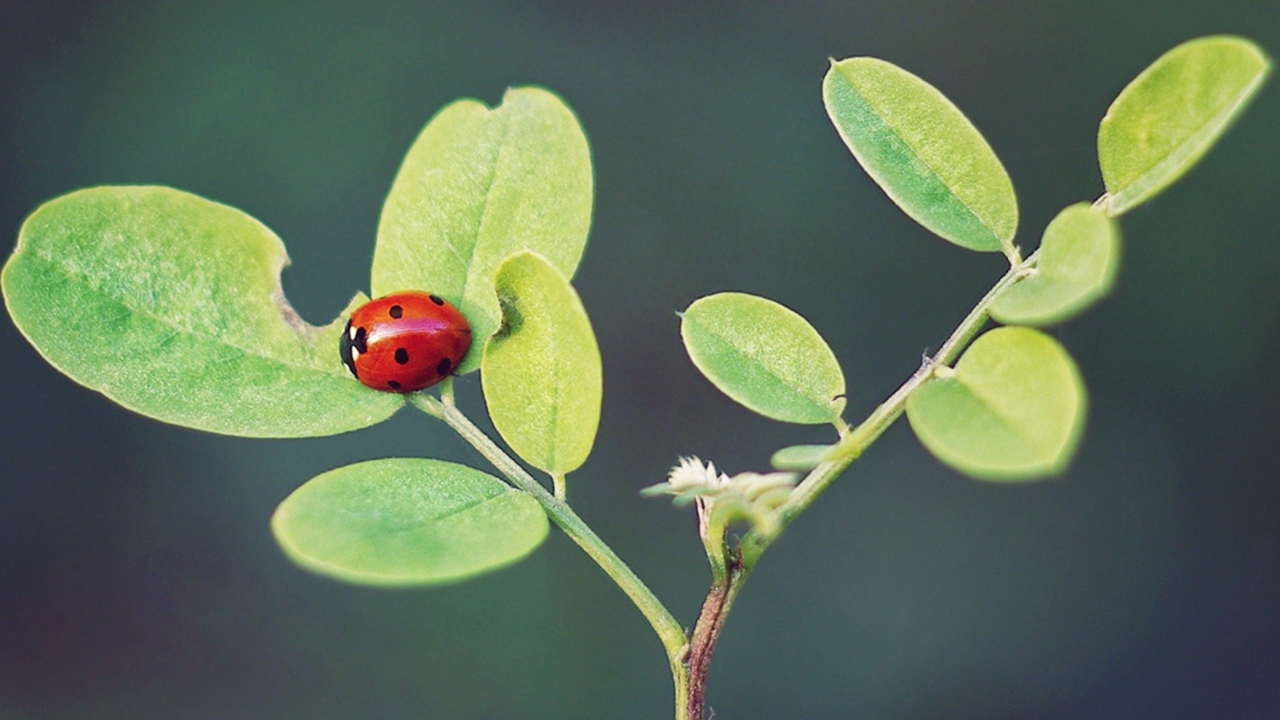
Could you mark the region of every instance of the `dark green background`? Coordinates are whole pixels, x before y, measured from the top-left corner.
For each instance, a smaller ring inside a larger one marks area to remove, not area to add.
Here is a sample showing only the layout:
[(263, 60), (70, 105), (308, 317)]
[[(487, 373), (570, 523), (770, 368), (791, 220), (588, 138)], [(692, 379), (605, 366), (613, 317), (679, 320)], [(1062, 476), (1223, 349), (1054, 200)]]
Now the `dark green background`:
[[(1002, 257), (968, 253), (925, 234), (890, 203), (849, 157), (823, 113), (819, 90), (828, 57), (877, 54), (929, 79), (966, 111), (1004, 160), (1019, 192), (1025, 248), (1059, 208), (1101, 193), (1093, 139), (1101, 114), (1125, 82), (1166, 49), (1197, 34), (1240, 32), (1280, 55), (1280, 3), (858, 2), (188, 3), (7, 2), (0, 11), (0, 227), (13, 239), (24, 217), (46, 199), (91, 184), (164, 183), (244, 208), (283, 236), (294, 260), (285, 289), (306, 318), (327, 322), (366, 281), (381, 201), (412, 138), (437, 108), (464, 94), (495, 103), (507, 85), (535, 83), (557, 90), (579, 114), (592, 143), (598, 196), (591, 239), (577, 282), (600, 337), (606, 376), (605, 412), (594, 456), (571, 480), (570, 499), (685, 622), (692, 622), (707, 580), (691, 512), (637, 496), (683, 454), (697, 454), (732, 472), (762, 468), (775, 447), (827, 438), (824, 430), (776, 426), (734, 406), (697, 375), (679, 345), (676, 311), (703, 294), (729, 289), (766, 294), (803, 313), (829, 339), (849, 376), (851, 421), (896, 388), (1002, 271)], [(1076, 356), (1091, 390), (1091, 418), (1079, 457), (1064, 479), (1019, 488), (973, 482), (940, 467), (899, 423), (790, 531), (758, 569), (729, 622), (710, 679), (718, 719), (1280, 718), (1280, 85), (1273, 79), (1246, 116), (1186, 180), (1124, 220), (1125, 256), (1115, 295), (1056, 333)], [(0, 408), (0, 719), (670, 718), (670, 687), (662, 651), (637, 611), (574, 546), (557, 533), (525, 563), (460, 586), (383, 592), (334, 584), (290, 566), (272, 542), (267, 521), (276, 503), (307, 478), (344, 463), (392, 455), (426, 455), (477, 463), (470, 450), (418, 412), (346, 437), (293, 441), (242, 440), (201, 434), (136, 417), (59, 376), (4, 322)], [(468, 376), (459, 392), (478, 414), (478, 381)]]

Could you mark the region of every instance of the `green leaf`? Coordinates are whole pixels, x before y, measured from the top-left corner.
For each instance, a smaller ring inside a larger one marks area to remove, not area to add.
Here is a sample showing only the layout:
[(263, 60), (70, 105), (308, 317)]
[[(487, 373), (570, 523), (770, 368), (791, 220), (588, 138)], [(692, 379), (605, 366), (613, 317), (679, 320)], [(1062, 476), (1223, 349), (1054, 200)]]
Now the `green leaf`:
[(960, 110), (932, 85), (886, 61), (860, 56), (833, 63), (824, 80), (823, 92), (826, 109), (841, 137), (868, 174), (912, 218), (942, 238), (971, 250), (1013, 252), (1012, 242), (1018, 224), (1018, 210), (1012, 182), (990, 146)]
[(1082, 431), (1087, 397), (1074, 361), (1054, 339), (1039, 331), (1021, 326), (994, 329), (977, 339), (952, 370), (944, 368), (910, 395), (907, 404), (908, 419), (921, 442), (939, 459), (956, 470), (976, 478), (991, 480), (1027, 480), (1060, 473), (1070, 461)]
[(356, 382), (340, 363), (338, 349), (341, 322), (318, 328), (303, 322), (283, 298), (279, 274), (288, 261), (283, 244), (268, 228), (239, 210), (172, 189), (160, 187), (100, 187), (71, 193), (44, 204), (23, 224), (16, 251), (4, 267), (2, 281), (6, 304), (18, 328), (49, 362), (75, 380), (140, 413), (166, 422), (229, 435), (276, 437), (328, 435), (362, 428), (385, 419), (404, 404), (401, 397), (372, 391)]
[(1246, 39), (1228, 36), (1209, 36), (1188, 41), (1167, 52), (1133, 80), (1116, 98), (1101, 121), (1098, 136), (1099, 161), (1109, 199), (1109, 214), (1116, 217), (1155, 196), (1193, 166), (1216, 141), (1259, 90), (1270, 71), (1270, 61), (1258, 47)]
[(1110, 291), (1119, 263), (1121, 243), (1118, 226), (1100, 209), (1081, 202), (1066, 208), (1056, 216), (1046, 229), (1040, 247), (1035, 274), (1020, 280), (1006, 289), (995, 299), (990, 308), (990, 315), (1003, 324), (1047, 325), (1063, 321), (1087, 308)]
[(774, 469), (781, 471), (806, 472), (818, 466), (832, 449), (833, 445), (796, 445), (783, 448), (775, 452), (771, 458), (771, 464)]
[(433, 585), (461, 580), (497, 569), (523, 558), (541, 543), (548, 531), (548, 519), (536, 500), (486, 473), (463, 465), (428, 459), (398, 458), (361, 462), (320, 474), (293, 492), (279, 505), (271, 521), (272, 531), (285, 553), (301, 566), (322, 575), (357, 584), (385, 586)]
[[(584, 249), (591, 217), (593, 182), (588, 144), (574, 113), (556, 96), (543, 89), (530, 87), (508, 90), (501, 105), (491, 110), (475, 100), (459, 100), (440, 111), (420, 134), (405, 159), (383, 209), (372, 268), (372, 291), (375, 297), (405, 289), (429, 290), (454, 302), (470, 322), (475, 337), (482, 340), (498, 329), (500, 310), (494, 292), (494, 275), (503, 259), (524, 248), (543, 255), (568, 278), (573, 276)], [(478, 368), (480, 343), (476, 343), (455, 372), (466, 373)]]
[(704, 297), (694, 302), (682, 315), (681, 332), (685, 347), (694, 365), (720, 390), (749, 409), (778, 421), (806, 424), (838, 422), (845, 403), (845, 380), (834, 354), (816, 330), (799, 314), (771, 300), (747, 294), (726, 292)]
[(495, 281), (502, 312), (502, 325), (484, 346), (481, 377), (484, 396), (493, 425), (512, 449), (529, 463), (549, 473), (562, 475), (579, 467), (589, 455), (598, 429), (602, 396), (601, 357), (587, 313), (567, 278), (546, 259), (526, 250), (511, 257), (500, 266)]

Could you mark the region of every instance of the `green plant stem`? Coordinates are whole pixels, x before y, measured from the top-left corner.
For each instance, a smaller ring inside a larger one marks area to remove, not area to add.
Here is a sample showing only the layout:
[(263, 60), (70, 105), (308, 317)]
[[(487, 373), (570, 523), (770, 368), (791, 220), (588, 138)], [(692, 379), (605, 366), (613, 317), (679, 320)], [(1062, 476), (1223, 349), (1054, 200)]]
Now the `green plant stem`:
[(926, 359), (911, 377), (865, 419), (828, 451), (824, 460), (799, 483), (786, 502), (777, 509), (778, 530), (767, 537), (751, 531), (744, 537), (741, 544), (743, 565), (750, 570), (775, 537), (793, 521), (855, 460), (886, 430), (903, 414), (909, 396), (941, 368), (950, 366), (988, 321), (990, 304), (1008, 287), (1031, 273), (1038, 261), (1038, 252), (1012, 265), (1008, 271), (978, 302), (934, 355)]
[(725, 542), (726, 528), (722, 523), (709, 523), (704, 506), (699, 501), (699, 531), (712, 573), (713, 585), (726, 581), (729, 573), (728, 555), (728, 549)]
[(688, 720), (684, 713), (688, 703), (688, 673), (685, 663), (688, 646), (688, 638), (682, 626), (644, 583), (584, 521), (562, 500), (556, 497), (539, 483), (455, 406), (450, 395), (445, 395), (445, 401), (423, 394), (412, 397), (414, 404), (427, 413), (444, 421), (479, 452), (518, 489), (528, 494), (540, 503), (551, 520), (595, 561), (632, 601), (651, 625), (666, 650), (675, 686), (677, 720)]
[(712, 654), (733, 602), (750, 572), (773, 541), (793, 521), (904, 412), (908, 396), (943, 367), (948, 367), (988, 321), (989, 306), (1001, 292), (1030, 273), (1037, 264), (1038, 253), (1033, 253), (1029, 258), (1015, 261), (1008, 272), (983, 296), (934, 355), (926, 359), (911, 377), (861, 423), (841, 438), (828, 452), (824, 460), (799, 483), (782, 506), (777, 509), (777, 527), (766, 536), (751, 530), (742, 538), (736, 553), (729, 554), (727, 574), (718, 574), (704, 605), (689, 644), (687, 709), (684, 716), (690, 720), (703, 720), (707, 674)]

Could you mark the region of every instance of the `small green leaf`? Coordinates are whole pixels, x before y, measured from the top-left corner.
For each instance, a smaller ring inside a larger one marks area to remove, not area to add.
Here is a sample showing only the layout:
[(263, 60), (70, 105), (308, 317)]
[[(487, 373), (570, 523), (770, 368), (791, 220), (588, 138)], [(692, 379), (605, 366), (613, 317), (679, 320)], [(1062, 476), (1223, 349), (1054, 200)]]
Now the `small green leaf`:
[(1244, 109), (1268, 76), (1271, 62), (1258, 47), (1246, 39), (1228, 36), (1209, 36), (1188, 41), (1165, 53), (1133, 80), (1116, 98), (1101, 121), (1098, 136), (1099, 161), (1109, 199), (1109, 215), (1118, 216), (1151, 198), (1179, 178), (1200, 159)]
[(832, 449), (833, 445), (796, 445), (783, 448), (775, 452), (771, 458), (771, 464), (774, 469), (781, 471), (806, 472), (818, 466)]
[(907, 413), (912, 427), (922, 442), (936, 457), (956, 470), (982, 480), (1023, 480), (1058, 474), (1068, 465), (1081, 433), (1085, 416), (1086, 393), (1073, 360), (1053, 338), (1039, 331), (1023, 327), (1004, 327), (987, 332), (971, 345), (953, 370), (941, 368), (936, 376), (923, 384), (908, 398)]
[(1081, 202), (1066, 208), (1056, 216), (1046, 229), (1040, 247), (1035, 274), (1018, 281), (1002, 292), (991, 305), (990, 314), (997, 321), (1008, 324), (1048, 325), (1063, 321), (1087, 308), (1110, 291), (1119, 263), (1121, 243), (1118, 226), (1100, 209)]
[[(440, 111), (424, 129), (406, 156), (382, 212), (372, 270), (372, 291), (375, 297), (405, 289), (429, 290), (454, 302), (468, 319), (478, 341), (497, 330), (501, 313), (494, 292), (494, 275), (501, 261), (523, 248), (542, 254), (566, 276), (572, 278), (584, 249), (591, 217), (593, 182), (588, 143), (574, 114), (556, 95), (536, 87), (509, 89), (500, 106), (491, 110), (475, 100), (459, 100)], [(478, 368), (481, 342), (476, 342), (456, 372), (465, 373)]]
[(720, 390), (749, 409), (778, 421), (805, 424), (838, 422), (845, 403), (845, 380), (834, 354), (816, 330), (799, 314), (771, 300), (743, 293), (720, 293), (696, 300), (682, 315), (681, 332), (685, 347), (694, 365)]
[(991, 147), (960, 110), (932, 85), (886, 61), (860, 56), (833, 63), (825, 78), (823, 92), (826, 109), (841, 137), (868, 174), (912, 218), (942, 238), (971, 250), (1013, 252), (1012, 242), (1018, 224), (1018, 210), (1012, 182)]
[(352, 379), (338, 360), (339, 322), (316, 328), (302, 321), (284, 299), (279, 274), (288, 261), (283, 244), (268, 228), (239, 210), (172, 189), (160, 187), (100, 187), (71, 193), (44, 204), (23, 224), (16, 251), (5, 266), (2, 279), (6, 304), (18, 328), (49, 362), (75, 380), (140, 413), (167, 422), (218, 433), (260, 437), (290, 437), (328, 435), (366, 427), (385, 419), (404, 404), (401, 397), (369, 390)]
[(585, 308), (566, 277), (545, 258), (525, 250), (506, 260), (497, 271), (496, 288), (502, 311), (502, 325), (484, 346), (481, 379), (486, 403), (495, 428), (514, 451), (532, 465), (553, 474), (562, 475), (579, 467), (590, 454), (598, 427), (602, 396), (602, 374), (600, 353)]
[(285, 553), (302, 567), (336, 579), (363, 585), (392, 586), (431, 585), (457, 581), (494, 570), (523, 558), (541, 543), (548, 531), (548, 519), (536, 500), (486, 473), (460, 464), (428, 459), (398, 458), (362, 462), (326, 472), (305, 483), (280, 504), (271, 521), (272, 531)]

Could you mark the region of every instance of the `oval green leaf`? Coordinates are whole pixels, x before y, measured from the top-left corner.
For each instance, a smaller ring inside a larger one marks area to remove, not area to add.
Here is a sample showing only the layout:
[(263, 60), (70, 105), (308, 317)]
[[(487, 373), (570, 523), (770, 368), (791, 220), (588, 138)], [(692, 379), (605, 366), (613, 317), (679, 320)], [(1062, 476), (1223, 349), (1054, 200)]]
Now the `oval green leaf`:
[(1069, 463), (1081, 433), (1086, 412), (1086, 394), (1075, 363), (1057, 341), (1038, 330), (1022, 327), (1003, 327), (988, 332), (972, 343), (953, 370), (943, 368), (908, 397), (907, 412), (910, 424), (921, 441), (940, 461), (974, 478), (990, 480), (1024, 480), (1059, 474)]
[(287, 497), (275, 511), (270, 526), (285, 554), (304, 568), (329, 577), (358, 584), (384, 586), (432, 585), (456, 581), (491, 571), (521, 559), (540, 544), (548, 532), (548, 519), (536, 500), (488, 474), (460, 464), (428, 459), (398, 458), (363, 462), (332, 470), (310, 480)]
[(1011, 180), (991, 147), (965, 116), (941, 92), (918, 77), (884, 60), (859, 56), (833, 63), (824, 80), (823, 93), (827, 111), (840, 135), (864, 169), (907, 214), (930, 231), (951, 242), (973, 250), (1014, 252), (1012, 242), (1018, 224), (1018, 207)]
[(704, 297), (696, 301), (682, 314), (681, 333), (686, 350), (695, 366), (718, 388), (735, 401), (756, 412), (779, 421), (803, 424), (837, 423), (845, 404), (845, 379), (833, 352), (819, 334), (802, 316), (774, 301), (743, 293), (727, 292)]
[(1100, 123), (1098, 138), (1099, 162), (1109, 198), (1109, 214), (1115, 217), (1150, 199), (1180, 177), (1201, 158), (1253, 98), (1269, 73), (1270, 61), (1258, 47), (1246, 39), (1228, 36), (1209, 36), (1188, 41), (1167, 52), (1135, 78), (1117, 97)]
[(602, 397), (602, 362), (592, 327), (581, 301), (567, 279), (549, 260), (526, 250), (511, 257), (498, 268), (495, 285), (502, 310), (502, 326), (484, 345), (481, 377), (484, 396), (493, 425), (511, 448), (529, 463), (551, 474), (562, 475), (579, 467), (589, 455), (598, 429)]
[(1035, 274), (1022, 279), (1005, 289), (992, 303), (989, 314), (998, 321), (1007, 324), (1049, 325), (1063, 321), (1087, 308), (1110, 291), (1119, 265), (1121, 243), (1118, 226), (1104, 211), (1085, 202), (1066, 208), (1056, 216), (1046, 229), (1039, 249)]
[[(440, 111), (422, 131), (404, 161), (382, 211), (373, 263), (371, 287), (375, 297), (406, 289), (428, 290), (453, 301), (468, 319), (477, 339), (487, 338), (499, 326), (500, 310), (494, 291), (494, 276), (501, 261), (521, 249), (531, 249), (548, 259), (567, 277), (572, 278), (584, 250), (591, 218), (593, 183), (587, 140), (573, 112), (555, 95), (537, 87), (509, 89), (500, 106), (490, 109), (475, 100), (459, 100)], [(481, 343), (476, 343), (455, 372), (466, 373), (478, 368)]]
[(162, 421), (223, 434), (260, 437), (292, 437), (328, 435), (362, 428), (385, 419), (403, 405), (402, 397), (371, 391), (353, 380), (338, 360), (339, 322), (317, 328), (302, 321), (284, 299), (279, 274), (288, 261), (283, 243), (265, 226), (239, 210), (165, 187), (100, 187), (71, 193), (44, 204), (23, 224), (16, 250), (3, 269), (4, 299), (17, 327), (49, 362), (76, 381), (103, 394), (130, 409)]
[(796, 445), (783, 448), (775, 452), (771, 457), (771, 464), (774, 469), (779, 471), (806, 472), (813, 469), (823, 462), (826, 456), (832, 449), (834, 445)]

